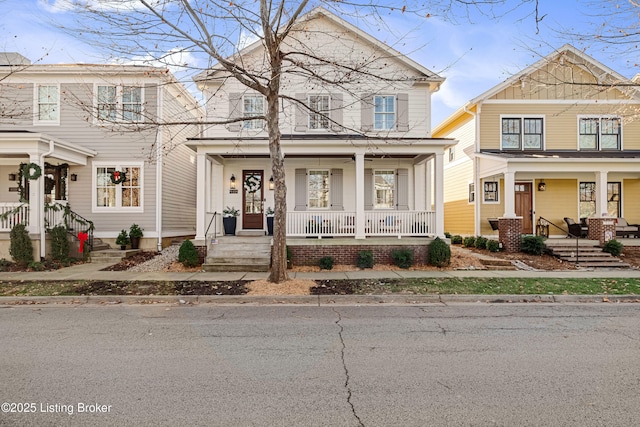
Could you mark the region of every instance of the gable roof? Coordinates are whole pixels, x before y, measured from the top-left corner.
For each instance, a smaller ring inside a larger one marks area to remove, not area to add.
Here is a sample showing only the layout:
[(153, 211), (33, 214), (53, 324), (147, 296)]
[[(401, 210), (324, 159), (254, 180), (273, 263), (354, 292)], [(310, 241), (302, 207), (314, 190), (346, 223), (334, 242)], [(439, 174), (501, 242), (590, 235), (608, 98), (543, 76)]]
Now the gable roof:
[[(337, 26), (355, 34), (359, 39), (363, 40), (372, 47), (382, 50), (390, 57), (394, 58), (405, 66), (423, 77), (415, 80), (433, 83), (438, 87), (445, 79), (388, 45), (322, 7), (317, 7), (300, 17), (294, 26), (301, 26), (306, 22), (320, 18), (325, 18), (329, 20)], [(196, 81), (205, 81), (218, 71), (222, 71), (222, 68), (214, 65), (211, 69), (203, 71), (193, 78)], [(239, 51), (235, 56), (249, 55), (256, 50), (263, 47), (261, 40), (257, 40), (248, 46)]]

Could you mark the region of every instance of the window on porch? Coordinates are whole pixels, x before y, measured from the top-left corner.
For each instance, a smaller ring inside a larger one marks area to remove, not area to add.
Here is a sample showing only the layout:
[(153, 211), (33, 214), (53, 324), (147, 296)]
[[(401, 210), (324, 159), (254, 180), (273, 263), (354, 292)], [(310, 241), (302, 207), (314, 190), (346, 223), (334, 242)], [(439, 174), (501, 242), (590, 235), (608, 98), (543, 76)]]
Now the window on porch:
[(308, 175), (308, 205), (310, 209), (325, 209), (329, 208), (330, 174), (329, 170), (309, 170)]
[(374, 170), (374, 190), (375, 194), (374, 199), (374, 209), (395, 209), (395, 203), (394, 193), (395, 187), (395, 170)]
[[(596, 216), (596, 182), (580, 182), (579, 191), (579, 208), (580, 218), (586, 218)], [(621, 182), (609, 182), (607, 185), (607, 211), (609, 216), (616, 217), (621, 217)]]

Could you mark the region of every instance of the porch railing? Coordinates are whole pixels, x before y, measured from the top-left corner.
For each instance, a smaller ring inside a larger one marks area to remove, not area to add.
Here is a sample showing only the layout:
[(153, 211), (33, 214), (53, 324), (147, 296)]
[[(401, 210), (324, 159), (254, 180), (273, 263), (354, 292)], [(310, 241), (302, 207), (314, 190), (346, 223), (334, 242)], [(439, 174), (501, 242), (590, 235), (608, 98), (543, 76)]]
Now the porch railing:
[(66, 202), (55, 202), (45, 209), (45, 223), (47, 228), (52, 228), (60, 225), (65, 227), (68, 233), (72, 235), (76, 239), (78, 239), (78, 233), (82, 232), (88, 234), (86, 243), (89, 248), (93, 248), (93, 244), (94, 238), (93, 234), (94, 226), (93, 222), (83, 217), (72, 210)]
[(28, 226), (29, 224), (29, 204), (19, 203), (21, 202), (13, 203), (4, 202), (0, 204), (0, 231), (5, 232), (10, 232), (13, 227), (17, 224), (22, 223)]
[[(435, 217), (434, 212), (428, 211), (368, 211), (364, 213), (365, 231), (365, 236), (429, 236), (435, 234)], [(315, 211), (306, 211), (302, 212), (287, 212), (287, 236), (334, 237), (345, 236), (356, 236), (356, 213), (345, 211), (329, 211), (325, 212)]]

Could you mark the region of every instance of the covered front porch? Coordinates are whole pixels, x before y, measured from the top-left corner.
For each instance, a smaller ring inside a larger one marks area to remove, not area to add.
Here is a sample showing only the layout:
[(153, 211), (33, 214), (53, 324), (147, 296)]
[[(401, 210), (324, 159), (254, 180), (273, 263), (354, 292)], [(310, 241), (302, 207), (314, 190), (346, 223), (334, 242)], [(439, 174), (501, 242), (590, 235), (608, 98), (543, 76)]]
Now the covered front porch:
[[(382, 142), (344, 136), (321, 138), (282, 138), (282, 150), (284, 154), (287, 196), (286, 236), (290, 237), (366, 239), (372, 237), (444, 236), (443, 197), (443, 155), (445, 147), (455, 144), (452, 140), (426, 139), (395, 141), (393, 146), (378, 147)], [(267, 214), (274, 209), (274, 190), (267, 142), (263, 140), (196, 139), (189, 144), (197, 153), (198, 185), (196, 241), (202, 244), (208, 239), (222, 234), (222, 212), (227, 208), (239, 209), (236, 231), (240, 234), (250, 230), (268, 233)]]

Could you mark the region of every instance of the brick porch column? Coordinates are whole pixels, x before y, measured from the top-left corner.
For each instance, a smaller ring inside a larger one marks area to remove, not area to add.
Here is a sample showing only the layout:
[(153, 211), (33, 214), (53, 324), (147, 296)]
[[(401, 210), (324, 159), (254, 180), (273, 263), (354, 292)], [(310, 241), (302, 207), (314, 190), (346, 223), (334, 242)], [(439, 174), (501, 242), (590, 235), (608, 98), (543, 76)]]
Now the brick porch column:
[(608, 217), (598, 218), (587, 218), (588, 230), (588, 238), (592, 240), (598, 240), (601, 246), (605, 244), (608, 241), (616, 238), (616, 231), (615, 218)]
[(521, 217), (512, 217), (508, 218), (502, 217), (498, 218), (499, 224), (499, 241), (502, 245), (503, 251), (508, 252), (520, 252), (523, 218)]

